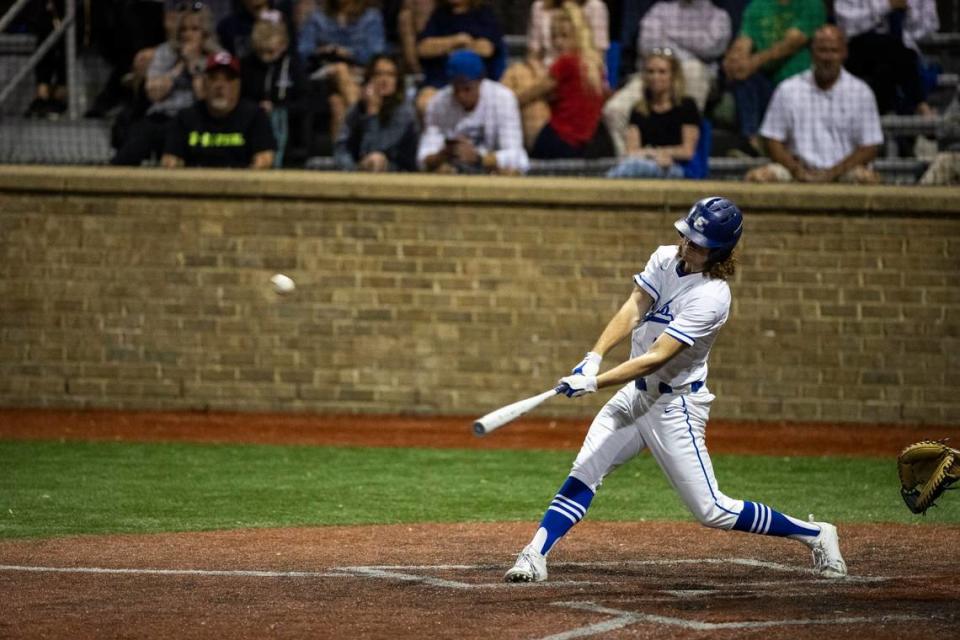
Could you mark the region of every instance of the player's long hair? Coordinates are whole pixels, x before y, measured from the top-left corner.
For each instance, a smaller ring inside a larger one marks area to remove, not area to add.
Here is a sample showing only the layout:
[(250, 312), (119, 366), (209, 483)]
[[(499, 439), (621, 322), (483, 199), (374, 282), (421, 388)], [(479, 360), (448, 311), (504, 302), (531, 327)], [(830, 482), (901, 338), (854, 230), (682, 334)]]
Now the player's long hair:
[[(592, 30), (586, 21), (582, 10), (576, 2), (566, 0), (551, 18), (555, 21), (568, 21), (572, 27), (577, 50), (577, 55), (580, 59), (582, 71), (587, 84), (594, 94), (599, 94), (603, 92), (603, 79), (604, 63), (594, 44)], [(556, 23), (551, 24), (552, 29)]]
[(726, 280), (735, 276), (738, 259), (738, 250), (734, 249), (728, 257), (721, 261), (714, 263), (709, 263), (706, 272), (707, 276), (712, 279), (717, 279)]

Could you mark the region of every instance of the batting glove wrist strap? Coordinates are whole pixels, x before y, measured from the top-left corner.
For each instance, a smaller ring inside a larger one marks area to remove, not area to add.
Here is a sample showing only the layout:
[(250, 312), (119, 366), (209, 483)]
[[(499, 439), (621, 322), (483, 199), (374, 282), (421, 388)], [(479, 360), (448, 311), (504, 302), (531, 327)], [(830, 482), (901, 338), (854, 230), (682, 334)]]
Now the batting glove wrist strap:
[(602, 355), (594, 352), (590, 351), (585, 356), (572, 370), (572, 374), (576, 375), (591, 376), (597, 376), (602, 360)]
[(596, 376), (586, 376), (577, 374), (577, 375), (566, 376), (559, 381), (560, 387), (560, 392), (568, 397), (573, 398), (597, 391), (597, 380)]

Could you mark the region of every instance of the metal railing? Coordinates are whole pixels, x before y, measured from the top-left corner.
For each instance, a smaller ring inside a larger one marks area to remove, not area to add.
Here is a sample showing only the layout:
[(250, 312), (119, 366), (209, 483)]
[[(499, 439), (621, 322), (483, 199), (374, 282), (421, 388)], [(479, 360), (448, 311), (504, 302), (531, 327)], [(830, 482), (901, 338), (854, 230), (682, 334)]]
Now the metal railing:
[[(4, 103), (27, 74), (31, 73), (43, 57), (65, 36), (66, 83), (68, 94), (68, 115), (71, 120), (76, 120), (79, 116), (79, 89), (77, 79), (76, 36), (76, 0), (65, 0), (65, 14), (52, 31), (14, 75), (7, 85), (0, 90), (0, 106)], [(0, 34), (12, 22), (29, 0), (17, 0), (0, 19)]]

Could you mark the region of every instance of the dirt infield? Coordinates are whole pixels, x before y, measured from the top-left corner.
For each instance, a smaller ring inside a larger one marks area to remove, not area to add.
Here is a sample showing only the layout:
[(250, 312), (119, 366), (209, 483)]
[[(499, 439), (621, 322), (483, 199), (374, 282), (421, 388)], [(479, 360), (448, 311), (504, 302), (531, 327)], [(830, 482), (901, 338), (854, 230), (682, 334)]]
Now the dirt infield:
[[(960, 527), (840, 524), (841, 542), (851, 575), (841, 580), (825, 580), (812, 573), (808, 551), (796, 542), (705, 529), (692, 523), (588, 523), (580, 524), (551, 554), (550, 582), (534, 585), (504, 585), (500, 577), (531, 534), (534, 523), (329, 527), (0, 541), (0, 638), (555, 638), (877, 638), (950, 638), (960, 617), (960, 574), (955, 569)], [(0, 438), (42, 438), (442, 447), (576, 449), (586, 423), (526, 420), (481, 441), (470, 434), (467, 418), (328, 417), (233, 414), (184, 414), (0, 410)], [(711, 451), (787, 455), (893, 455), (911, 440), (960, 435), (948, 429), (819, 425), (740, 425), (718, 422), (710, 425)]]
[(533, 585), (507, 585), (499, 579), (530, 532), (531, 524), (438, 525), (309, 528), (127, 536), (97, 536), (0, 543), (0, 601), (4, 602), (0, 636), (62, 638), (176, 637), (181, 638), (721, 638), (951, 638), (960, 610), (960, 573), (934, 555), (919, 559), (904, 549), (934, 549), (946, 540), (958, 538), (956, 527), (840, 526), (851, 576), (837, 581), (813, 576), (805, 548), (790, 541), (708, 530), (689, 523), (584, 523), (557, 547), (551, 559), (550, 582)]

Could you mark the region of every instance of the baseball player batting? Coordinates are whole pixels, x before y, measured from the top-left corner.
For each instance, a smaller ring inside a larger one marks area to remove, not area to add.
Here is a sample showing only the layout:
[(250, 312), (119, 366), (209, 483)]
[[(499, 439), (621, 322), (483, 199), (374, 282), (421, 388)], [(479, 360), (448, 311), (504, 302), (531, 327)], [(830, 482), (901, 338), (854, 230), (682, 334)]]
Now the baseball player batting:
[[(651, 256), (642, 272), (634, 276), (632, 294), (609, 322), (592, 349), (569, 376), (561, 378), (561, 392), (572, 399), (614, 385), (623, 385), (594, 419), (568, 477), (548, 507), (535, 534), (504, 578), (509, 582), (544, 581), (547, 577), (546, 557), (554, 546), (585, 515), (605, 476), (647, 448), (693, 515), (704, 526), (794, 539), (811, 548), (815, 570), (825, 577), (844, 577), (848, 571), (840, 552), (836, 527), (830, 523), (798, 520), (760, 503), (730, 498), (720, 491), (706, 446), (705, 429), (713, 397), (706, 385), (709, 352), (728, 315), (732, 296), (726, 280), (735, 273), (735, 248), (741, 236), (743, 217), (737, 205), (723, 197), (709, 197), (695, 203), (687, 215), (673, 224), (681, 235), (679, 245), (660, 246)], [(631, 358), (598, 376), (603, 355), (627, 337), (632, 336)]]

